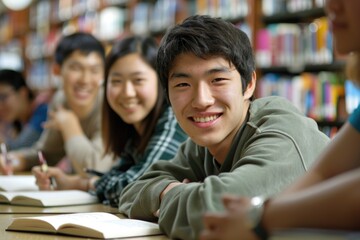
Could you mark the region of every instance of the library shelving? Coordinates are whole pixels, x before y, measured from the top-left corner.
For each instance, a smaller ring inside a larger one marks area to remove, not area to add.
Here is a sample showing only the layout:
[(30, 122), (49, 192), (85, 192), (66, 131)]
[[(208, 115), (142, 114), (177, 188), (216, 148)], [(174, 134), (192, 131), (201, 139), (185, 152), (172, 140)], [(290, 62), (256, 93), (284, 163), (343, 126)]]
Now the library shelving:
[[(18, 54), (25, 60), (21, 64), (25, 71), (30, 86), (35, 89), (45, 89), (57, 87), (58, 81), (51, 74), (52, 55), (57, 42), (62, 35), (77, 31), (91, 32), (101, 40), (106, 47), (111, 46), (113, 41), (129, 34), (151, 34), (160, 40), (167, 28), (193, 14), (205, 14), (223, 18), (233, 23), (248, 34), (254, 47), (257, 64), (258, 88), (256, 95), (260, 97), (271, 94), (282, 94), (289, 98), (289, 88), (297, 92), (296, 96), (303, 96), (301, 108), (304, 112), (318, 121), (319, 125), (334, 127), (339, 127), (346, 117), (340, 112), (344, 91), (343, 85), (344, 78), (341, 73), (344, 68), (344, 60), (333, 51), (331, 32), (325, 18), (325, 13), (322, 0), (180, 0), (33, 0), (31, 6), (21, 11), (6, 11), (0, 12), (0, 64), (5, 52)], [(305, 89), (296, 90), (293, 83), (298, 84), (303, 77), (307, 83)], [(316, 103), (315, 109), (307, 109)], [(324, 94), (320, 96), (311, 95), (316, 93)], [(329, 93), (335, 93), (335, 96), (329, 97)]]
[(151, 34), (160, 40), (167, 28), (193, 14), (206, 14), (224, 18), (236, 24), (253, 38), (252, 26), (248, 25), (248, 18), (252, 0), (215, 1), (211, 0), (51, 0), (33, 0), (29, 7), (21, 11), (5, 11), (0, 13), (0, 49), (6, 49), (10, 52), (16, 52), (23, 60), (22, 64), (30, 86), (35, 89), (45, 89), (57, 86), (58, 82), (51, 74), (52, 55), (57, 42), (62, 35), (77, 31), (91, 32), (103, 42), (106, 47), (110, 46), (113, 41), (129, 34)]
[(343, 73), (345, 65), (344, 58), (338, 56), (334, 50), (331, 30), (325, 15), (323, 1), (305, 0), (301, 1), (261, 0), (260, 27), (256, 29), (255, 51), (257, 64), (258, 84), (256, 95), (260, 97), (271, 95), (279, 95), (285, 97), (291, 101), (305, 114), (315, 119), (322, 130), (332, 137), (341, 126), (347, 115), (344, 105), (345, 92), (344, 85), (345, 77)]

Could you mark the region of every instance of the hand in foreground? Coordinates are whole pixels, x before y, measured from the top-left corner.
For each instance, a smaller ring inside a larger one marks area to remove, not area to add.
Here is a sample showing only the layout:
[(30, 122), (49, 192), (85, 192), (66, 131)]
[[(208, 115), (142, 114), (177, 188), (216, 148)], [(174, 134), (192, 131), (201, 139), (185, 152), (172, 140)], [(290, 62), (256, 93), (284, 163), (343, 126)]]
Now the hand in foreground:
[(257, 236), (253, 232), (247, 225), (247, 218), (246, 218), (248, 209), (250, 206), (250, 199), (242, 197), (228, 196), (224, 196), (223, 201), (226, 211), (222, 213), (208, 213), (204, 215), (203, 221), (204, 225), (204, 229), (201, 234), (200, 239), (203, 240), (217, 240), (224, 239), (229, 240), (233, 239), (250, 240), (258, 240)]

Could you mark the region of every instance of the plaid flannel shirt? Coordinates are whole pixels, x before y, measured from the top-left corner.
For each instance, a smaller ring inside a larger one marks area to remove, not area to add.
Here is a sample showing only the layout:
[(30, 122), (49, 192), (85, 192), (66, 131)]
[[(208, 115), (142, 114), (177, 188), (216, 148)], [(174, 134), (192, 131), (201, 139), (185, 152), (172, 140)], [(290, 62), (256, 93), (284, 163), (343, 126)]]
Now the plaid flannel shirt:
[(120, 158), (111, 170), (104, 175), (95, 183), (96, 189), (96, 194), (103, 203), (117, 207), (121, 192), (126, 185), (140, 177), (149, 167), (153, 163), (159, 160), (168, 160), (174, 157), (181, 143), (187, 139), (187, 135), (183, 131), (178, 124), (176, 119), (172, 111), (171, 107), (167, 107), (167, 108), (159, 119), (154, 132), (143, 154), (140, 154), (136, 149), (131, 138), (127, 143), (123, 153)]

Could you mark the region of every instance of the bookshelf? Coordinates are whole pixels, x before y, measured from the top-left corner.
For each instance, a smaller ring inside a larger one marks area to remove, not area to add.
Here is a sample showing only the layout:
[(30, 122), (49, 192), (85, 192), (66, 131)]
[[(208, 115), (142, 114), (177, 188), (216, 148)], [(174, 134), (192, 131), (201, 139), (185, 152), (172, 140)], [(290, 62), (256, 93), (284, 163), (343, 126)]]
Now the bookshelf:
[(259, 28), (256, 29), (255, 51), (257, 64), (258, 84), (256, 95), (260, 97), (271, 95), (279, 95), (285, 97), (295, 104), (301, 111), (318, 122), (319, 128), (331, 137), (335, 134), (347, 117), (347, 112), (343, 111), (345, 103), (344, 74), (345, 61), (334, 52), (332, 41), (332, 35), (324, 11), (323, 1), (305, 0), (301, 1), (267, 0), (262, 0)]
[(27, 32), (28, 26), (26, 22), (28, 17), (28, 13), (26, 10), (13, 12), (15, 11), (7, 12), (5, 11), (3, 5), (0, 11), (0, 66), (6, 66), (11, 67), (17, 69), (23, 69), (24, 65), (22, 50), (24, 48), (25, 44), (24, 38), (22, 38), (24, 32)]
[(277, 23), (281, 23), (285, 22), (290, 23), (297, 23), (301, 22), (305, 19), (311, 19), (323, 17), (325, 14), (324, 7), (314, 6), (314, 8), (305, 9), (301, 10), (295, 10), (295, 12), (288, 12), (288, 11), (261, 17), (264, 24)]
[[(91, 32), (101, 40), (107, 48), (113, 41), (129, 34), (151, 34), (160, 40), (167, 28), (193, 14), (207, 14), (212, 16), (221, 17), (233, 23), (248, 34), (253, 44), (256, 56), (258, 81), (257, 98), (270, 94), (279, 94), (280, 90), (304, 77), (311, 78), (314, 89), (302, 90), (312, 93), (317, 92), (321, 89), (332, 89), (323, 77), (330, 76), (333, 80), (337, 77), (335, 89), (340, 89), (344, 80), (341, 74), (345, 64), (343, 59), (334, 54), (331, 37), (327, 24), (322, 0), (227, 0), (76, 0), (33, 0), (31, 6), (22, 11), (0, 11), (0, 50), (15, 53), (25, 60), (19, 65), (24, 68), (29, 84), (34, 89), (43, 89), (56, 88), (58, 83), (51, 73), (52, 55), (57, 42), (62, 35), (75, 31), (82, 31)], [(315, 112), (333, 112), (332, 116), (315, 115), (311, 114), (321, 126), (339, 127), (346, 116), (338, 108), (343, 109), (342, 100), (344, 91), (342, 87), (333, 103), (336, 109), (330, 110), (315, 110)], [(320, 104), (325, 97), (313, 96)], [(270, 88), (271, 92), (261, 92), (265, 88)], [(288, 96), (289, 92), (284, 91), (283, 95)], [(277, 76), (277, 80), (272, 79)]]
[(0, 48), (13, 52), (16, 47), (16, 54), (23, 60), (20, 67), (24, 69), (30, 87), (36, 90), (54, 88), (58, 87), (58, 80), (52, 76), (51, 69), (53, 52), (58, 41), (61, 36), (75, 31), (82, 31), (91, 32), (103, 42), (106, 47), (110, 46), (114, 40), (130, 34), (151, 34), (160, 40), (167, 28), (193, 14), (207, 14), (227, 19), (248, 33), (253, 38), (252, 26), (248, 25), (248, 16), (250, 16), (250, 3), (255, 0), (216, 1), (212, 0), (51, 0), (33, 0), (31, 5), (23, 11), (17, 11), (5, 10), (0, 13)]

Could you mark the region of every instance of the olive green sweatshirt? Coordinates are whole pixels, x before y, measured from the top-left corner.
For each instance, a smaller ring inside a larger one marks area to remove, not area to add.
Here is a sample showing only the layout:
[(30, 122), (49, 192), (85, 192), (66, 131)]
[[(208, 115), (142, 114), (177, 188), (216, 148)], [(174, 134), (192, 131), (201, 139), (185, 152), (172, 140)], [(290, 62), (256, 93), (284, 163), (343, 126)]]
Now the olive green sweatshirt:
[[(300, 113), (290, 102), (280, 97), (269, 97), (253, 101), (250, 106), (247, 120), (243, 123), (234, 139), (230, 150), (223, 164), (219, 165), (207, 149), (196, 144), (190, 139), (182, 145), (174, 159), (170, 161), (158, 161), (139, 179), (126, 187), (121, 195), (119, 209), (130, 218), (134, 218), (158, 222), (165, 234), (172, 238), (183, 239), (197, 239), (200, 232), (203, 228), (202, 217), (206, 211), (220, 211), (225, 210), (220, 199), (225, 194), (233, 194), (251, 197), (256, 195), (271, 196), (281, 191), (307, 170), (329, 141), (328, 137), (319, 130), (316, 122)], [(190, 183), (177, 186), (170, 190), (164, 197), (160, 203), (160, 194), (169, 183), (182, 180), (189, 179)], [(159, 219), (155, 217), (153, 213), (160, 209)]]

